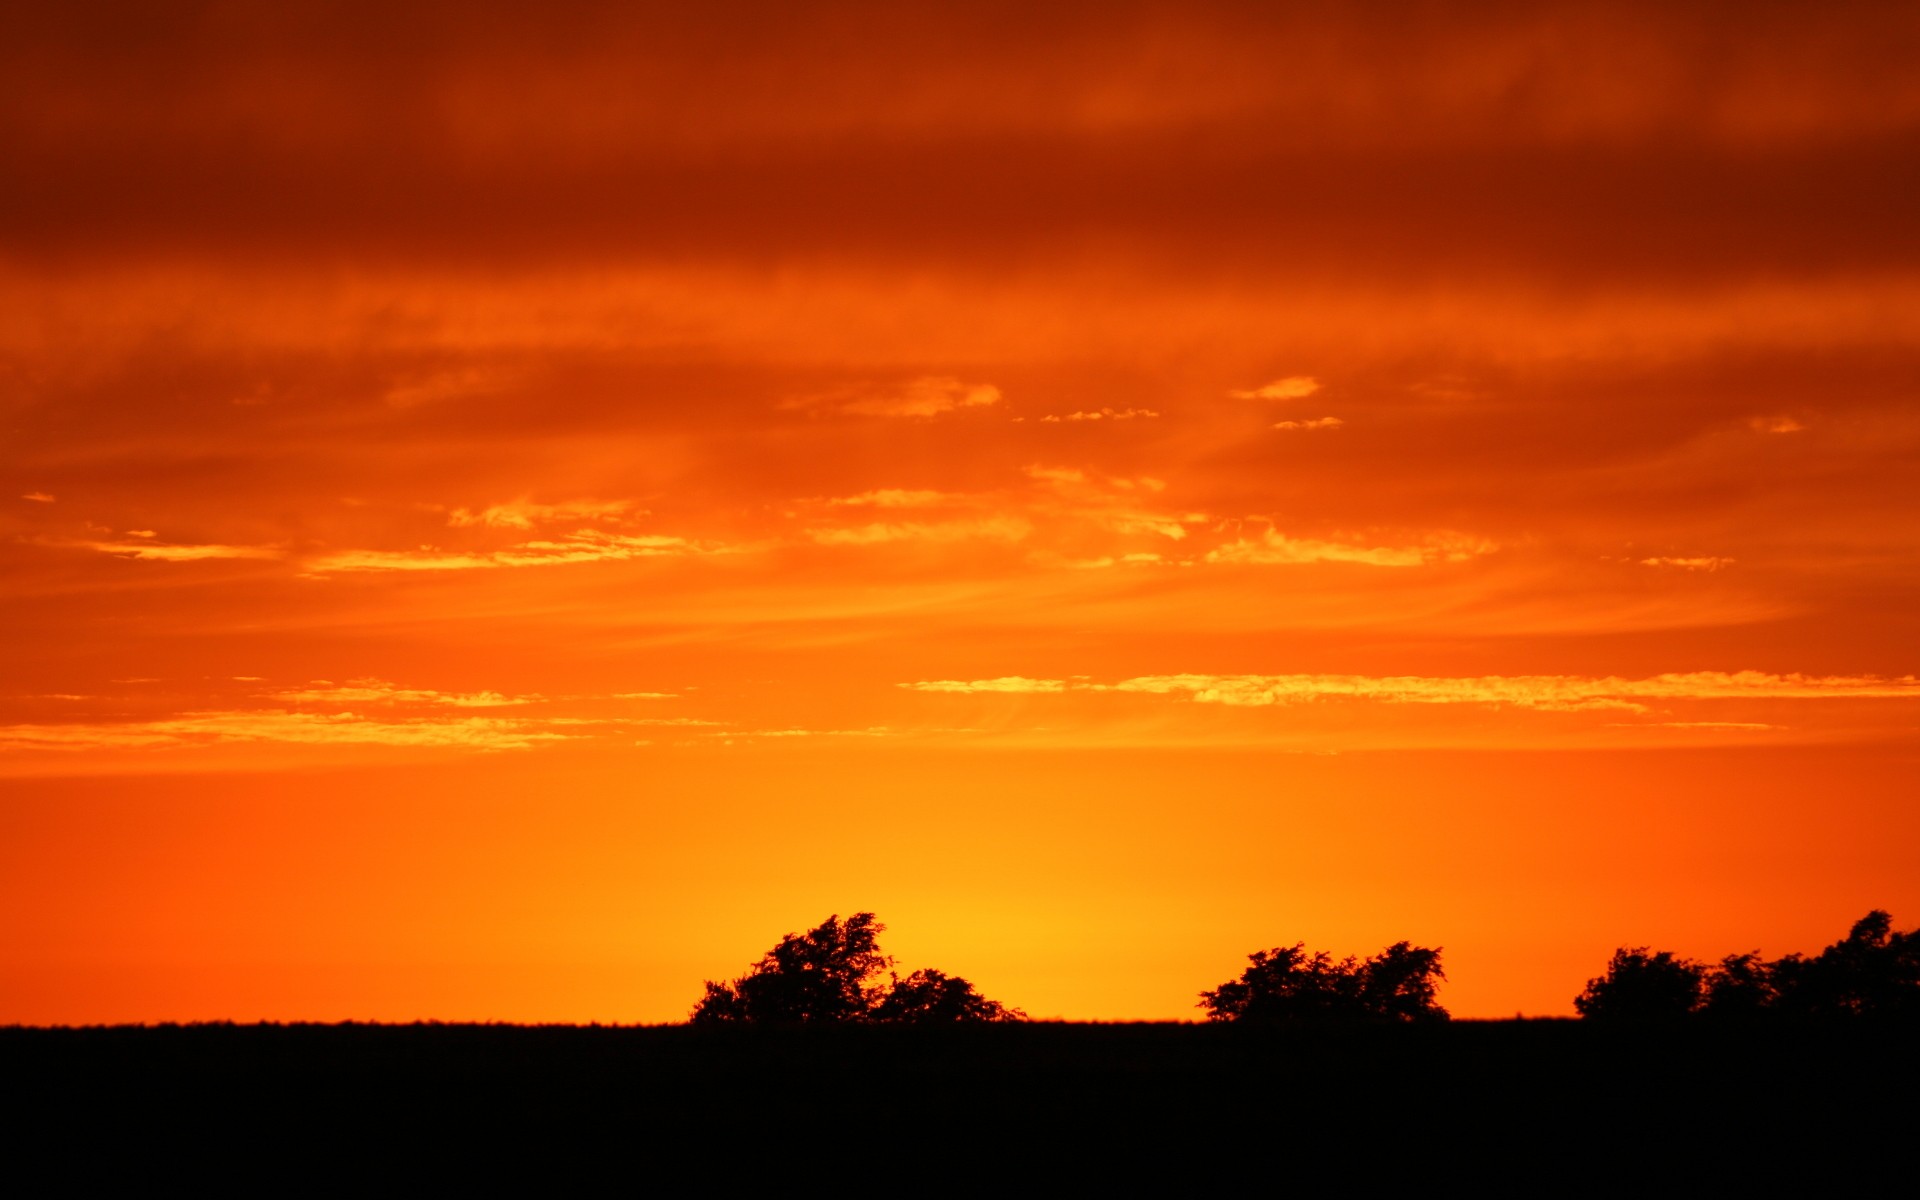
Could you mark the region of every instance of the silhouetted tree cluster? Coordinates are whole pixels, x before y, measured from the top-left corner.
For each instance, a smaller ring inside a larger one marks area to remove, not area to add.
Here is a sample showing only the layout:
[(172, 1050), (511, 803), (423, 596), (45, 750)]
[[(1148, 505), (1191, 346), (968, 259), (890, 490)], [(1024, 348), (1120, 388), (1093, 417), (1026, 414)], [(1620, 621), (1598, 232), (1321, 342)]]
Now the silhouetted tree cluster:
[(1604, 975), (1590, 980), (1573, 1003), (1583, 1017), (1596, 1020), (1659, 1021), (1698, 1016), (1753, 1019), (1764, 1016), (1847, 1017), (1920, 1017), (1920, 931), (1895, 932), (1889, 913), (1876, 909), (1854, 924), (1847, 937), (1810, 958), (1795, 953), (1769, 963), (1756, 952), (1728, 956), (1716, 964), (1707, 964), (1642, 947), (1617, 949)]
[[(903, 978), (890, 972), (894, 959), (880, 952), (876, 937), (886, 928), (868, 911), (840, 920), (836, 914), (803, 935), (787, 934), (744, 976), (729, 983), (705, 981), (705, 995), (695, 1006), (689, 1020), (696, 1024), (740, 1023), (799, 1024), (849, 1023), (926, 1024), (1022, 1020), (1025, 1014), (981, 996), (969, 981), (934, 970), (918, 970)], [(885, 985), (876, 981), (882, 970), (890, 974)]]
[(1440, 963), (1440, 950), (1416, 947), (1402, 940), (1360, 963), (1350, 956), (1337, 962), (1324, 952), (1307, 953), (1303, 943), (1250, 954), (1250, 965), (1239, 978), (1202, 993), (1199, 1006), (1207, 1010), (1208, 1020), (1257, 1023), (1339, 1020), (1390, 1021), (1445, 1021), (1450, 1014), (1436, 1002), (1436, 981), (1446, 978)]
[[(1887, 911), (1874, 910), (1853, 925), (1846, 938), (1809, 957), (1796, 953), (1769, 962), (1756, 952), (1732, 955), (1710, 964), (1643, 947), (1622, 947), (1573, 1002), (1582, 1017), (1597, 1021), (1650, 1022), (1696, 1018), (1745, 1019), (1868, 1017), (1920, 1018), (1920, 930), (1897, 932)], [(1024, 1013), (983, 997), (966, 979), (928, 968), (900, 976), (877, 943), (884, 928), (869, 911), (842, 920), (836, 915), (803, 934), (787, 934), (741, 977), (730, 982), (709, 981), (690, 1018), (694, 1024), (747, 1023), (798, 1025), (851, 1023), (925, 1025), (1024, 1020)], [(1440, 950), (1400, 941), (1363, 961), (1307, 951), (1304, 943), (1253, 952), (1242, 975), (1201, 993), (1199, 1004), (1211, 1022), (1272, 1023), (1329, 1021), (1424, 1022), (1450, 1019), (1435, 993), (1445, 977)]]

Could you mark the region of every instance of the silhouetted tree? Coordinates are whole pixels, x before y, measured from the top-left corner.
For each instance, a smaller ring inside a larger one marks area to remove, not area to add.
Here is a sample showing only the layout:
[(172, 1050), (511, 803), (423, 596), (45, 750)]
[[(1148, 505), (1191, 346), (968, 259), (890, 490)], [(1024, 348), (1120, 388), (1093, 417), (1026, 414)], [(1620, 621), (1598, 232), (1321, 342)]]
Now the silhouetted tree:
[(1717, 1018), (1751, 1019), (1770, 1010), (1776, 1002), (1778, 994), (1774, 979), (1773, 965), (1765, 962), (1757, 951), (1724, 957), (1720, 963), (1709, 968), (1704, 977), (1704, 996), (1698, 1011)]
[(1405, 1021), (1446, 1018), (1448, 1013), (1436, 1003), (1437, 981), (1445, 978), (1440, 962), (1440, 949), (1413, 947), (1402, 940), (1366, 961), (1361, 970), (1363, 1002), (1369, 1016)]
[(1707, 969), (1701, 964), (1663, 951), (1655, 953), (1644, 947), (1616, 949), (1603, 976), (1589, 980), (1584, 991), (1573, 1001), (1582, 1018), (1635, 1021), (1669, 1020), (1686, 1016), (1701, 1005)]
[(836, 914), (804, 935), (787, 934), (744, 976), (729, 983), (705, 981), (705, 994), (689, 1016), (693, 1024), (752, 1023), (805, 1024), (872, 1022), (924, 1024), (1024, 1019), (1024, 1014), (982, 997), (967, 980), (935, 970), (919, 970), (903, 978), (893, 975), (889, 986), (875, 986), (873, 978), (893, 965), (893, 959), (879, 951), (876, 937), (886, 928), (868, 911), (841, 921)]
[(1444, 979), (1439, 949), (1420, 948), (1402, 940), (1361, 964), (1352, 957), (1336, 962), (1326, 952), (1307, 953), (1303, 943), (1252, 953), (1243, 975), (1201, 995), (1199, 1007), (1206, 1008), (1209, 1021), (1258, 1023), (1327, 1020), (1445, 1021), (1449, 1014), (1436, 1002), (1436, 980)]
[(1875, 909), (1854, 924), (1845, 939), (1828, 947), (1812, 959), (1792, 954), (1771, 965), (1778, 993), (1776, 1007), (1784, 1013), (1812, 1016), (1920, 1016), (1920, 931), (1893, 932), (1889, 913)]
[(875, 1022), (910, 1024), (941, 1024), (1021, 1020), (1024, 1014), (981, 996), (969, 981), (931, 969), (916, 971), (904, 978), (894, 976), (891, 985), (869, 1010), (867, 1018)]
[(869, 980), (893, 962), (878, 950), (877, 935), (885, 929), (871, 913), (858, 913), (842, 922), (836, 914), (804, 935), (786, 934), (746, 975), (730, 983), (705, 982), (706, 993), (689, 1018), (695, 1024), (747, 1021), (773, 1023), (833, 1023), (861, 1019), (870, 1005)]

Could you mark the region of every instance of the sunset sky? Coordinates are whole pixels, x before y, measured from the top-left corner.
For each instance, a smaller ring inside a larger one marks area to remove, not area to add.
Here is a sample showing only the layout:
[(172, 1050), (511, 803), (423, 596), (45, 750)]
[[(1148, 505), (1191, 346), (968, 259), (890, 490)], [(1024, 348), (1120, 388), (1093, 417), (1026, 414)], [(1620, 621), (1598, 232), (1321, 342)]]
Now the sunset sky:
[(671, 1022), (788, 931), (871, 909), (902, 969), (936, 965), (1036, 1017), (1183, 1019), (1256, 948), (1293, 944), (1364, 956), (1399, 938), (1442, 947), (1455, 1015), (1559, 1014), (1620, 944), (1705, 956), (1818, 950), (1874, 906), (1920, 922), (1920, 16), (1913, 3), (1001, 4), (35, 4), (0, 11), (0, 1023), (282, 1019)]

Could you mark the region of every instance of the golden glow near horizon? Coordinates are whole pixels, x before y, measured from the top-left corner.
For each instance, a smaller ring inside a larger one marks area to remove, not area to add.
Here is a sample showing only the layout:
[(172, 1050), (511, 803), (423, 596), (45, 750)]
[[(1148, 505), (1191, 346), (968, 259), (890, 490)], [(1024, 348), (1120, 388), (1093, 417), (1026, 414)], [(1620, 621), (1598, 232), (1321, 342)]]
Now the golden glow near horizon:
[(1920, 84), (1906, 56), (1920, 17), (1894, 6), (1549, 5), (1523, 13), (1120, 3), (1082, 11), (846, 4), (712, 8), (291, 5), (49, 10), (0, 16), (0, 606), (0, 1022), (283, 1018), (671, 1021), (785, 931), (871, 909), (907, 968), (934, 962), (1037, 1017), (1181, 1018), (1252, 949), (1302, 940), (1343, 955), (1406, 938), (1443, 947), (1456, 1014), (1561, 1013), (1615, 945), (1652, 943), (1697, 956), (1816, 949), (1867, 908), (1919, 912), (1920, 764), (1920, 250), (1910, 209)]

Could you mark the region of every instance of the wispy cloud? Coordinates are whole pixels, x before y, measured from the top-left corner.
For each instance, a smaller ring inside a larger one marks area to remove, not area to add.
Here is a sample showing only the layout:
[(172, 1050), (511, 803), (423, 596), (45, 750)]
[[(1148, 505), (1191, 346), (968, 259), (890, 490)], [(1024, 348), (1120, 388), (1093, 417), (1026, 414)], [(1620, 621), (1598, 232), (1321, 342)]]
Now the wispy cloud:
[(1282, 421), (1273, 424), (1272, 428), (1277, 430), (1296, 431), (1307, 431), (1333, 429), (1343, 426), (1345, 422), (1337, 417), (1327, 416), (1315, 419)]
[(825, 729), (791, 728), (743, 731), (738, 736), (778, 739), (825, 737), (861, 737), (868, 738), (893, 736), (896, 731), (884, 726), (875, 726), (859, 729)]
[(1756, 431), (1777, 434), (1785, 434), (1803, 431), (1806, 427), (1802, 422), (1790, 416), (1784, 415), (1769, 415), (1750, 417), (1749, 426)]
[(1920, 677), (1820, 676), (1743, 671), (1672, 673), (1640, 679), (1559, 675), (1451, 677), (1318, 674), (1268, 675), (1187, 674), (1142, 676), (1105, 684), (1083, 679), (1032, 679), (1018, 676), (983, 680), (941, 680), (897, 685), (912, 691), (951, 693), (1014, 692), (1030, 693), (1111, 692), (1179, 696), (1200, 703), (1236, 706), (1272, 706), (1349, 698), (1394, 704), (1471, 704), (1545, 710), (1603, 710), (1646, 711), (1648, 701), (1715, 700), (1920, 699)]
[(1255, 388), (1240, 390), (1231, 390), (1228, 394), (1233, 398), (1255, 400), (1287, 400), (1307, 397), (1319, 391), (1321, 386), (1316, 378), (1302, 375), (1286, 377)]
[(1048, 565), (1055, 565), (1080, 570), (1096, 570), (1122, 566), (1149, 566), (1162, 564), (1168, 561), (1165, 555), (1151, 552), (1133, 552), (1115, 556), (1109, 555), (1090, 558), (1074, 558), (1060, 557), (1049, 560), (1041, 559), (1036, 560)]
[(1153, 410), (1130, 408), (1116, 410), (1107, 406), (1098, 410), (1086, 411), (1077, 411), (1062, 415), (1051, 414), (1038, 418), (1043, 423), (1118, 421), (1145, 419), (1156, 419), (1162, 414)]
[[(825, 500), (801, 501), (793, 515), (812, 522), (802, 535), (817, 544), (841, 546), (977, 541), (1028, 542), (1030, 560), (1035, 566), (1079, 568), (1166, 562), (1226, 565), (1345, 563), (1387, 567), (1414, 567), (1473, 559), (1499, 549), (1491, 539), (1449, 530), (1412, 531), (1393, 535), (1333, 534), (1315, 538), (1290, 536), (1272, 527), (1271, 518), (1250, 517), (1235, 521), (1167, 505), (1169, 483), (1153, 475), (1110, 475), (1081, 466), (1031, 463), (1022, 468), (1028, 486), (974, 494), (900, 488), (878, 489)], [(898, 510), (955, 510), (910, 519), (848, 521), (852, 509)], [(1182, 543), (1177, 555), (1163, 542)], [(1234, 532), (1263, 524), (1257, 532)], [(1143, 537), (1163, 543), (1142, 545)]]
[(1459, 562), (1490, 553), (1498, 547), (1487, 539), (1451, 532), (1428, 533), (1414, 542), (1397, 545), (1370, 545), (1361, 541), (1292, 538), (1268, 527), (1258, 538), (1237, 540), (1211, 549), (1203, 560), (1210, 563), (1270, 565), (1320, 563), (1352, 563), (1388, 567), (1415, 567), (1438, 562)]
[(1036, 679), (1018, 676), (1009, 676), (990, 679), (972, 680), (939, 680), (904, 683), (896, 685), (907, 690), (941, 693), (1057, 693), (1065, 691), (1071, 686), (1080, 686), (1065, 680)]
[(926, 376), (914, 380), (896, 391), (858, 397), (835, 405), (839, 411), (852, 414), (891, 417), (929, 417), (960, 409), (987, 407), (998, 403), (1002, 398), (1000, 390), (991, 384), (965, 382), (953, 376)]
[(482, 717), (387, 720), (366, 718), (352, 713), (322, 714), (280, 710), (195, 712), (155, 721), (120, 723), (0, 726), (0, 749), (84, 750), (161, 748), (238, 743), (284, 743), (316, 745), (457, 748), (486, 751), (524, 750), (571, 737), (531, 722)]
[(1644, 566), (1675, 568), (1690, 571), (1717, 571), (1736, 562), (1735, 558), (1706, 556), (1700, 557), (1663, 557), (1642, 558), (1639, 563)]
[[(278, 559), (286, 556), (284, 549), (273, 546), (242, 546), (218, 544), (166, 544), (147, 541), (131, 542), (87, 541), (74, 544), (96, 551), (134, 560), (169, 562), (182, 562), (217, 559)], [(150, 531), (139, 531), (138, 536), (150, 536)]]
[(485, 395), (497, 391), (506, 382), (497, 371), (475, 368), (460, 368), (407, 377), (396, 382), (387, 390), (385, 399), (391, 406), (403, 409), (465, 397)]
[(845, 546), (917, 541), (922, 542), (954, 542), (966, 540), (1017, 541), (1026, 537), (1032, 530), (1030, 522), (1017, 517), (1003, 516), (942, 522), (877, 522), (848, 527), (817, 527), (807, 531), (807, 536), (819, 544)]
[(1149, 476), (1102, 476), (1079, 469), (1036, 464), (1025, 467), (1025, 474), (1043, 489), (1043, 496), (1032, 501), (1034, 511), (1051, 520), (1081, 522), (1123, 535), (1152, 534), (1177, 541), (1188, 536), (1188, 527), (1207, 523), (1211, 518), (1203, 513), (1165, 511), (1149, 506), (1168, 487), (1163, 480)]
[(853, 495), (828, 499), (826, 503), (831, 506), (845, 507), (912, 508), (947, 505), (965, 501), (967, 497), (957, 494), (932, 490), (887, 488), (871, 490)]
[(599, 501), (584, 500), (542, 505), (523, 498), (506, 503), (493, 505), (481, 509), (453, 508), (448, 515), (449, 526), (530, 529), (536, 524), (552, 521), (617, 520), (635, 514), (636, 505), (629, 500)]
[(1138, 544), (1141, 537), (1189, 543), (1219, 522), (1207, 513), (1164, 507), (1168, 483), (1151, 475), (1110, 475), (1077, 466), (1034, 463), (1022, 467), (1023, 482), (989, 491), (958, 493), (926, 489), (885, 488), (832, 498), (797, 501), (786, 515), (806, 522), (799, 535), (820, 545), (859, 546), (901, 543), (1023, 542), (1033, 565), (1045, 568), (1161, 561), (1158, 548)]
[[(378, 678), (357, 678), (346, 681), (314, 680), (303, 686), (255, 692), (244, 702), (228, 697), (148, 719), (21, 722), (0, 727), (0, 751), (168, 749), (243, 743), (449, 748), (481, 751), (524, 750), (559, 741), (593, 741), (639, 727), (678, 728), (703, 734), (729, 726), (729, 721), (698, 716), (635, 716), (627, 706), (608, 711), (608, 701), (674, 698), (668, 693), (551, 696), (509, 694), (494, 690), (456, 691), (404, 686)], [(521, 713), (473, 715), (458, 710), (494, 709), (542, 707)], [(258, 684), (259, 677), (241, 676), (234, 681)]]
[(319, 555), (304, 563), (307, 574), (477, 570), (664, 557), (683, 557), (734, 552), (736, 548), (674, 536), (583, 529), (551, 539), (528, 541), (497, 551), (443, 551), (431, 547), (405, 551), (349, 550)]
[(1037, 481), (1056, 485), (1085, 483), (1088, 479), (1087, 472), (1074, 468), (1033, 464), (1024, 468), (1024, 473), (1030, 478)]
[(55, 503), (55, 495), (41, 491), (32, 491), (22, 495), (20, 499), (40, 503)]
[(601, 727), (615, 727), (628, 726), (714, 728), (727, 726), (729, 722), (713, 719), (684, 717), (547, 717), (540, 719), (540, 723), (548, 726)]
[(354, 679), (341, 686), (322, 680), (313, 681), (308, 687), (271, 693), (271, 698), (288, 703), (341, 704), (417, 704), (471, 708), (501, 707), (540, 703), (545, 698), (537, 695), (511, 696), (491, 691), (467, 693), (451, 693), (428, 689), (403, 688), (379, 679)]

